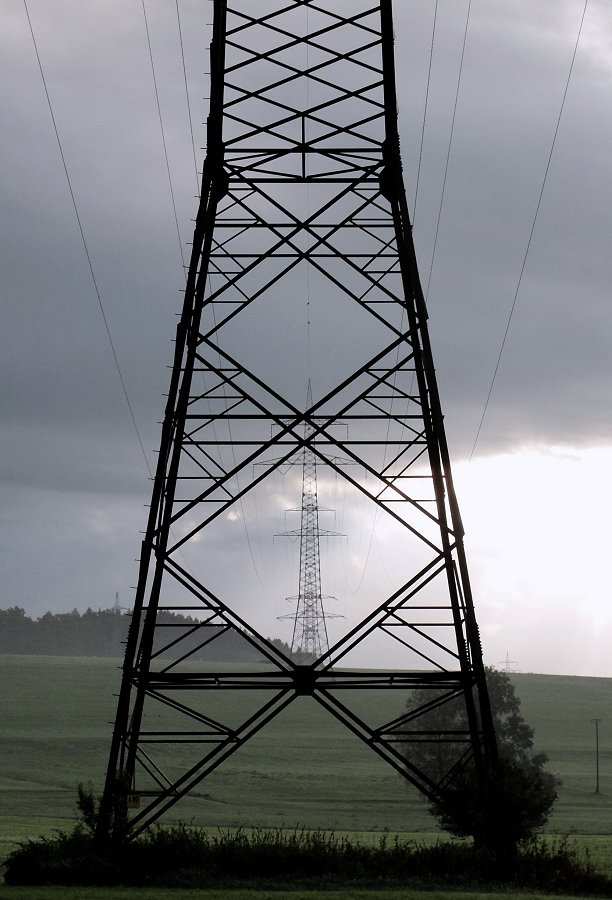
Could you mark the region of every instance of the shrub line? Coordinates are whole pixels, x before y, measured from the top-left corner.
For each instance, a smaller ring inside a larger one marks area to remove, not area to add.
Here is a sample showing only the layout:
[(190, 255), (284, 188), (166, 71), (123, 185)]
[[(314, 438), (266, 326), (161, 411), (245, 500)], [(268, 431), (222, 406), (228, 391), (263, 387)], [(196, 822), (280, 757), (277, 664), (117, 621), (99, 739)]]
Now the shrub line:
[(91, 833), (80, 823), (70, 832), (23, 842), (6, 859), (5, 883), (12, 885), (149, 886), (211, 888), (252, 887), (267, 889), (289, 885), (293, 888), (386, 887), (437, 888), (514, 888), (597, 896), (612, 896), (612, 881), (596, 870), (565, 837), (552, 842), (540, 838), (521, 846), (516, 853), (505, 857), (451, 840), (427, 846), (383, 834), (377, 846), (365, 845), (324, 831), (268, 829), (208, 832), (204, 829), (184, 824), (154, 827), (132, 842), (96, 845)]

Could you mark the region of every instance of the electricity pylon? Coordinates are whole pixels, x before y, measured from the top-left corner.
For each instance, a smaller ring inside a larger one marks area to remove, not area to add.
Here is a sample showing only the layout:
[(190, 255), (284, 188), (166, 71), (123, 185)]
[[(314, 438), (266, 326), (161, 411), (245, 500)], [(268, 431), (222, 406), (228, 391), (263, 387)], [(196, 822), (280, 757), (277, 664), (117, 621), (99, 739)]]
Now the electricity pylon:
[[(314, 662), (324, 657), (329, 648), (326, 613), (323, 600), (332, 598), (322, 596), (320, 560), (320, 537), (340, 536), (335, 533), (320, 528), (317, 477), (317, 458), (309, 446), (311, 426), (305, 425), (305, 443), (301, 458), (302, 479), (301, 506), (299, 510), (301, 517), (299, 530), (282, 533), (286, 537), (299, 538), (299, 587), (297, 596), (288, 598), (296, 603), (296, 612), (279, 618), (293, 621), (291, 652), (301, 662)], [(307, 407), (312, 405), (311, 385), (309, 381), (307, 395)]]
[[(397, 121), (391, 0), (214, 0), (210, 108), (201, 196), (147, 525), (99, 822), (99, 836), (114, 832), (137, 834), (181, 800), (297, 698), (307, 697), (321, 705), (433, 802), (444, 805), (443, 789), (410, 756), (413, 743), (442, 741), (455, 747), (456, 759), (444, 783), (472, 757), (479, 772), (495, 759), (496, 747), (463, 540), (403, 182)], [(251, 498), (260, 510), (272, 499), (274, 475), (306, 450), (345, 480), (348, 505), (370, 510), (377, 531), (394, 551), (391, 589), (371, 577), (355, 617), (322, 659), (298, 665), (263, 637), (259, 620), (272, 594), (229, 555)], [(269, 665), (251, 670), (208, 666), (200, 657), (227, 630), (241, 636)], [(457, 698), (465, 706), (468, 728), (459, 732), (428, 731), (422, 713)], [(311, 323), (311, 355), (321, 393), (308, 404), (301, 402), (307, 377), (297, 378), (307, 308)], [(359, 700), (367, 690), (398, 703), (390, 719), (389, 704), (375, 703), (375, 722)], [(192, 616), (190, 625), (179, 625), (167, 610)], [(424, 698), (407, 711), (406, 693)]]

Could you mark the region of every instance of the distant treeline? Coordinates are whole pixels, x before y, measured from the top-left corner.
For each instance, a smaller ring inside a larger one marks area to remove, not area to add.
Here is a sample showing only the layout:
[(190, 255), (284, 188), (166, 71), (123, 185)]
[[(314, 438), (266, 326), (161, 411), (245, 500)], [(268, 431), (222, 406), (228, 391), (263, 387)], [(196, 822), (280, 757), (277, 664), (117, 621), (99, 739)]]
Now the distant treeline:
[[(21, 607), (13, 607), (0, 612), (0, 653), (64, 656), (102, 656), (119, 657), (123, 655), (131, 616), (112, 609), (96, 611), (89, 609), (82, 613), (77, 610), (67, 613), (46, 613), (38, 619), (29, 618)], [(160, 612), (156, 622), (167, 627), (157, 629), (159, 640), (154, 650), (161, 651), (160, 655), (173, 658), (183, 655), (187, 650), (194, 651), (192, 658), (213, 661), (261, 661), (262, 657), (258, 650), (236, 630), (226, 630), (219, 626), (202, 626), (198, 620), (178, 613)], [(291, 655), (289, 646), (277, 638), (271, 642), (287, 655)], [(164, 649), (170, 643), (173, 647)]]

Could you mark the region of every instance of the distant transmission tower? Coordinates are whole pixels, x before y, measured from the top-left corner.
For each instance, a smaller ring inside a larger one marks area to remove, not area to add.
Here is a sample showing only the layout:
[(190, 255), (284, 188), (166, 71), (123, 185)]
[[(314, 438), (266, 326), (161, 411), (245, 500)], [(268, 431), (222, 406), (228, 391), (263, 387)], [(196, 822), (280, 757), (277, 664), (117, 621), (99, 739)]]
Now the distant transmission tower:
[(517, 671), (518, 662), (511, 660), (509, 656), (508, 650), (506, 654), (505, 660), (497, 662), (497, 667), (508, 673)]
[[(317, 478), (317, 458), (308, 443), (314, 438), (312, 425), (305, 425), (305, 442), (302, 454), (302, 487), (301, 515), (300, 530), (284, 532), (283, 536), (298, 538), (300, 543), (299, 586), (298, 595), (287, 599), (297, 602), (295, 613), (280, 618), (293, 620), (293, 631), (290, 651), (303, 663), (316, 661), (325, 656), (329, 648), (326, 614), (323, 601), (330, 598), (322, 596), (320, 562), (320, 537), (337, 536), (335, 532), (320, 529)], [(308, 386), (307, 406), (313, 405), (310, 382)]]
[[(137, 834), (175, 806), (288, 706), (303, 697), (320, 705), (434, 803), (444, 806), (444, 787), (472, 760), (481, 774), (496, 760), (495, 735), (434, 366), (403, 181), (398, 132), (391, 0), (213, 0), (210, 107), (201, 195), (145, 536), (98, 827), (101, 839), (111, 832)], [(370, 576), (352, 609), (344, 633), (326, 650), (316, 637), (322, 616), (315, 553), (315, 472), (320, 461), (343, 480), (353, 540), (369, 518), (393, 553), (389, 582)], [(277, 508), (274, 474), (302, 459), (306, 482), (304, 558), (299, 579), (304, 603), (297, 620), (315, 659), (305, 662), (290, 658), (264, 636), (274, 590), (253, 573), (247, 502), (259, 512)], [(235, 641), (246, 641), (267, 666), (225, 668), (205, 659), (207, 650), (225, 633)], [(439, 783), (419, 764), (423, 745), (442, 741), (455, 755), (450, 769)], [(312, 310), (311, 352), (319, 393), (304, 403), (307, 377), (301, 376), (305, 297)], [(468, 726), (442, 733), (426, 724), (431, 710), (451, 702), (462, 703)]]

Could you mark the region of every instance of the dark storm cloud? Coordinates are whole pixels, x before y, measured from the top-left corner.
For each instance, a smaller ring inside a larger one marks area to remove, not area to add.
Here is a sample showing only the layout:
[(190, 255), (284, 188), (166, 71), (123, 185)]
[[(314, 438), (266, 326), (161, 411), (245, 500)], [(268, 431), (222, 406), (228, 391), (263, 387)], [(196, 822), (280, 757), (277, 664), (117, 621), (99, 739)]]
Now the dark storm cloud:
[[(429, 295), (433, 338), (443, 394), (457, 449), (465, 453), (474, 438), (512, 304), (549, 155), (583, 5), (567, 3), (551, 12), (548, 4), (473, 4), (441, 223)], [(612, 123), (606, 110), (611, 78), (610, 57), (601, 51), (602, 27), (610, 34), (610, 16), (593, 4), (586, 19), (534, 235), (480, 448), (489, 452), (517, 442), (609, 439), (610, 431), (603, 420), (610, 379), (604, 355), (596, 351), (612, 339), (608, 300), (611, 266), (608, 252), (610, 195), (609, 160), (612, 147)], [(427, 285), (441, 185), (443, 133), (440, 129), (432, 157), (426, 153), (436, 138), (427, 141), (415, 230), (423, 280)], [(433, 80), (431, 119), (436, 116), (436, 84)]]
[[(10, 573), (1, 602), (56, 607), (111, 605), (117, 588), (127, 599), (146, 503), (147, 473), (121, 389), (70, 200), (22, 3), (10, 0), (0, 52), (3, 204), (1, 222), (3, 345), (1, 357), (5, 551)], [(464, 457), (474, 439), (516, 287), (544, 174), (582, 9), (582, 2), (482, 2), (473, 2), (441, 222), (429, 293), (432, 338), (452, 449)], [(140, 6), (102, 0), (84, 5), (71, 0), (29, 4), (64, 151), (104, 308), (143, 440), (153, 466), (183, 276)], [(530, 253), (479, 449), (487, 454), (531, 442), (609, 442), (609, 423), (612, 255), (609, 251), (612, 55), (612, 17), (603, 1), (591, 1)], [(467, 4), (440, 3), (414, 233), (423, 282), (427, 284), (446, 158)], [(173, 5), (149, 1), (147, 7), (169, 158), (183, 243), (189, 241), (196, 183)], [(413, 205), (434, 3), (396, 3), (396, 47), (402, 143), (408, 198)], [(196, 147), (202, 143), (207, 89), (208, 4), (181, 3)]]

